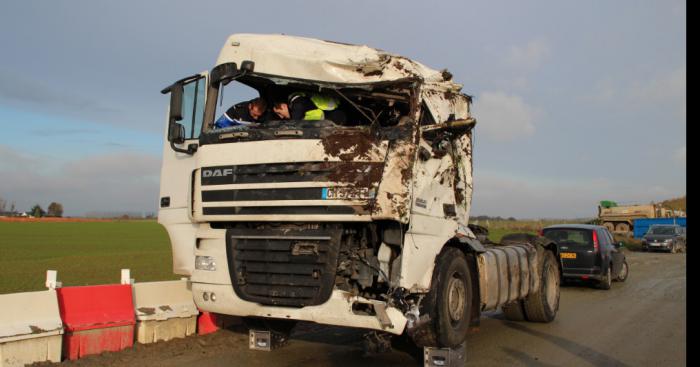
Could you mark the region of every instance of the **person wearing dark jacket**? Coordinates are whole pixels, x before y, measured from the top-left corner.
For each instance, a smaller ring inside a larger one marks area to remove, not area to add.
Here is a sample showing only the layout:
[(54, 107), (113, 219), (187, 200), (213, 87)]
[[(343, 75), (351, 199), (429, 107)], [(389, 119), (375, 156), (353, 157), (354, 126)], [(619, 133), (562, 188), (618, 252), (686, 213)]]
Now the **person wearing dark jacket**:
[(335, 98), (314, 93), (308, 95), (302, 92), (297, 92), (291, 94), (286, 101), (278, 102), (273, 106), (273, 111), (280, 119), (289, 120), (331, 120), (335, 122), (344, 122), (345, 116), (343, 112), (337, 109), (340, 102)]
[(230, 126), (244, 125), (248, 125), (252, 123), (260, 123), (266, 121), (267, 103), (261, 98), (256, 98), (249, 101), (239, 103), (229, 108), (215, 123), (215, 128), (222, 128)]

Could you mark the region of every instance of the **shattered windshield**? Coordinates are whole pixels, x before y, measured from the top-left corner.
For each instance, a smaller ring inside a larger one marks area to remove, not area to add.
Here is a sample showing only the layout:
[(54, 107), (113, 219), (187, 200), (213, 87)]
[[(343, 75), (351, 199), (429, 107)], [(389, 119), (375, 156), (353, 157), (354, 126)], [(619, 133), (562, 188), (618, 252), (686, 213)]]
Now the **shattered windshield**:
[[(213, 134), (242, 132), (231, 136), (242, 138), (253, 136), (253, 131), (276, 129), (317, 129), (380, 126), (397, 126), (401, 118), (408, 115), (410, 111), (410, 89), (404, 86), (396, 85), (377, 87), (357, 86), (341, 88), (322, 87), (298, 83), (274, 81), (264, 78), (250, 76), (219, 86), (214, 120), (205, 129), (205, 133)], [(294, 131), (287, 134), (277, 134), (277, 136), (295, 136)], [(304, 134), (296, 133), (300, 138)]]

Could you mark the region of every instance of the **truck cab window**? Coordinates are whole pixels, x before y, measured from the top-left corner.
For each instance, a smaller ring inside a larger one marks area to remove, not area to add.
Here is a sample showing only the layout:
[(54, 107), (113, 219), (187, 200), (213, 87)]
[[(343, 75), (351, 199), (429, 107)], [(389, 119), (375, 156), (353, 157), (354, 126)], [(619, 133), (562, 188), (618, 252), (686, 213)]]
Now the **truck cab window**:
[(202, 129), (204, 114), (206, 87), (206, 78), (199, 78), (184, 85), (182, 104), (182, 120), (180, 122), (185, 128), (185, 139), (197, 139), (199, 136)]

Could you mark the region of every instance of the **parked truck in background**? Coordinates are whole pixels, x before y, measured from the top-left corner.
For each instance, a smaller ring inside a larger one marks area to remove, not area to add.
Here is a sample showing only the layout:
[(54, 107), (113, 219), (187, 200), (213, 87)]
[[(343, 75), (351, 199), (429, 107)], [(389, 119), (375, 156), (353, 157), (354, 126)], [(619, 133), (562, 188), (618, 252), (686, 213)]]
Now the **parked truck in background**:
[(606, 201), (599, 202), (598, 209), (598, 219), (609, 231), (627, 236), (631, 236), (634, 230), (634, 220), (642, 218), (671, 218), (677, 216), (686, 216), (683, 212), (672, 210), (664, 207), (658, 203), (644, 204), (618, 205), (615, 201)]
[[(472, 139), (476, 121), (470, 114), (471, 100), (446, 70), (436, 71), (410, 59), (371, 48), (293, 36), (236, 34), (228, 38), (213, 69), (181, 79), (161, 91), (171, 97), (165, 132), (158, 220), (167, 229), (172, 245), (174, 272), (189, 277), (196, 305), (203, 311), (245, 317), (274, 330), (289, 329), (296, 320), (374, 330), (382, 335), (404, 335), (420, 346), (455, 347), (463, 344), (468, 328), (479, 323), (481, 311), (503, 308), (508, 319), (550, 322), (558, 311), (561, 264), (555, 244), (541, 237), (522, 235), (505, 237), (501, 244), (482, 244), (468, 227), (472, 190)], [(217, 100), (225, 90), (244, 86), (251, 87), (267, 101), (294, 92), (318, 93), (338, 99), (348, 118), (342, 123), (327, 120), (271, 121), (262, 124), (215, 129), (212, 124), (217, 116)]]

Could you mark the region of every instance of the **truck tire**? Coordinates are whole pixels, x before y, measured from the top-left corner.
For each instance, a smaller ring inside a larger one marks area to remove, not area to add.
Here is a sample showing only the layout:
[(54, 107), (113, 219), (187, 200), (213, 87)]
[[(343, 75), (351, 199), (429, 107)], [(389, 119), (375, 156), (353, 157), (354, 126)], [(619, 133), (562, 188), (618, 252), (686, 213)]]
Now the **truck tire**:
[(506, 304), (502, 306), (502, 310), (506, 319), (510, 321), (526, 321), (526, 319), (523, 302), (522, 300), (519, 300)]
[(615, 227), (614, 223), (610, 222), (604, 222), (604, 224), (603, 224), (606, 229), (608, 229), (608, 231), (613, 232), (615, 231)]
[(543, 262), (541, 273), (540, 287), (537, 292), (529, 295), (524, 299), (523, 303), (526, 319), (531, 322), (543, 322), (545, 323), (553, 321), (558, 310), (560, 295), (560, 270), (555, 256), (552, 251), (544, 251)]
[(625, 233), (629, 232), (630, 228), (629, 224), (624, 222), (620, 222), (616, 224), (615, 228), (616, 232), (621, 232)]
[(432, 324), (431, 328), (438, 346), (450, 348), (458, 346), (464, 342), (470, 324), (472, 297), (473, 293), (470, 268), (463, 252), (456, 248), (446, 247), (437, 258), (431, 284), (431, 288), (424, 301), (422, 313), (429, 313)]

